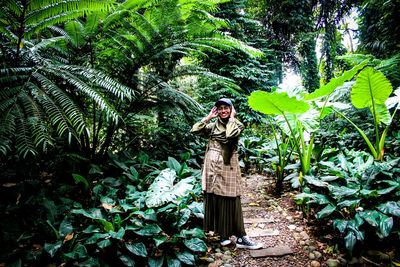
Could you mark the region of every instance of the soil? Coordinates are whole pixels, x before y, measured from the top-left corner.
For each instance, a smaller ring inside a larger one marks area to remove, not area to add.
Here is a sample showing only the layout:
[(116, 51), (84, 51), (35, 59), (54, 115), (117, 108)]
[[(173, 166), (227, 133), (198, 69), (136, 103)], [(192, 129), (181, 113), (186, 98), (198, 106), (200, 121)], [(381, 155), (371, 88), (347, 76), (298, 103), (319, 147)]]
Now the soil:
[(281, 256), (252, 257), (250, 249), (236, 249), (234, 236), (231, 244), (221, 248), (220, 240), (211, 233), (208, 237), (209, 253), (201, 258), (205, 262), (200, 266), (207, 266), (211, 267), (222, 266), (228, 267), (235, 266), (309, 266), (317, 267), (322, 266), (391, 266), (380, 262), (376, 263), (365, 257), (344, 259), (345, 255), (341, 255), (332, 241), (333, 226), (318, 225), (305, 219), (299, 207), (294, 200), (294, 196), (299, 192), (294, 192), (287, 184), (280, 196), (274, 196), (274, 182), (272, 177), (257, 175), (250, 175), (243, 178), (243, 187), (244, 191), (241, 197), (242, 207), (246, 231), (252, 241), (262, 243), (264, 248), (274, 248), (289, 247), (292, 253)]

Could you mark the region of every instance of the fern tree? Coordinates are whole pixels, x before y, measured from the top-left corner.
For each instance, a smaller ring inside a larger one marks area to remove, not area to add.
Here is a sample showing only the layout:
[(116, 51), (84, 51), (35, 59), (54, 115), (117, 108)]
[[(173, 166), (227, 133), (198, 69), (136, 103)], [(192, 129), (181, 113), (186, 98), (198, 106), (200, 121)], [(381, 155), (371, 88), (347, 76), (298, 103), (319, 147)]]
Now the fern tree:
[[(101, 24), (102, 32), (102, 37), (96, 48), (101, 51), (97, 56), (97, 67), (110, 70), (110, 75), (118, 77), (121, 82), (133, 89), (133, 97), (130, 103), (116, 101), (114, 105), (126, 120), (122, 123), (110, 125), (104, 133), (103, 143), (97, 149), (100, 154), (104, 154), (112, 144), (118, 143), (122, 144), (130, 142), (131, 135), (121, 134), (121, 130), (126, 133), (133, 133), (136, 115), (140, 113), (149, 114), (149, 110), (153, 109), (158, 115), (156, 116), (158, 125), (165, 123), (165, 111), (180, 112), (189, 117), (191, 113), (201, 110), (201, 106), (181, 90), (177, 81), (180, 77), (191, 76), (203, 76), (218, 81), (222, 86), (232, 89), (240, 89), (231, 80), (215, 74), (197, 64), (182, 63), (191, 61), (187, 58), (202, 57), (207, 57), (207, 52), (220, 53), (225, 50), (240, 49), (252, 57), (260, 55), (259, 51), (217, 30), (226, 24), (225, 21), (211, 15), (211, 12), (216, 10), (216, 1), (153, 1), (140, 6), (140, 13), (137, 5), (133, 6), (127, 1), (117, 6), (114, 11), (106, 16)], [(99, 116), (98, 121), (105, 122)]]
[(42, 36), (46, 34), (46, 27), (82, 16), (92, 11), (108, 11), (112, 5), (106, 1), (10, 1), (2, 1), (2, 6), (0, 14), (1, 50), (0, 84), (3, 89), (0, 93), (0, 151), (4, 154), (16, 147), (20, 155), (36, 154), (54, 142), (54, 136), (68, 135), (70, 143), (74, 139), (79, 141), (79, 136), (87, 129), (82, 110), (75, 103), (73, 96), (90, 98), (113, 120), (118, 120), (118, 113), (109, 103), (101, 90), (104, 90), (120, 98), (130, 95), (127, 88), (118, 84), (102, 73), (88, 67), (70, 65), (68, 60), (62, 57), (50, 54), (35, 45), (41, 43), (44, 48)]
[[(1, 84), (7, 89), (1, 93), (1, 149), (4, 153), (12, 148), (13, 140), (22, 155), (36, 154), (39, 146), (45, 148), (53, 142), (54, 133), (61, 135), (68, 134), (70, 140), (77, 140), (88, 156), (104, 155), (118, 138), (124, 138), (123, 132), (129, 132), (129, 123), (123, 123), (120, 118), (129, 118), (143, 110), (153, 107), (160, 109), (165, 106), (186, 110), (201, 109), (198, 104), (171, 84), (171, 80), (181, 76), (202, 75), (216, 79), (225, 86), (238, 89), (233, 81), (214, 74), (196, 65), (181, 65), (182, 58), (197, 55), (207, 56), (205, 51), (218, 52), (228, 49), (240, 49), (252, 56), (258, 56), (260, 52), (217, 30), (225, 22), (210, 15), (210, 11), (215, 10), (216, 1), (193, 2), (189, 1), (140, 1), (134, 0), (112, 5), (106, 2), (86, 1), (75, 5), (67, 1), (46, 3), (42, 1), (28, 2), (6, 2), (1, 19), (2, 56)], [(43, 14), (35, 20), (21, 19), (39, 14)], [(115, 82), (110, 77), (114, 78), (132, 89)], [(126, 95), (132, 102), (122, 101)]]

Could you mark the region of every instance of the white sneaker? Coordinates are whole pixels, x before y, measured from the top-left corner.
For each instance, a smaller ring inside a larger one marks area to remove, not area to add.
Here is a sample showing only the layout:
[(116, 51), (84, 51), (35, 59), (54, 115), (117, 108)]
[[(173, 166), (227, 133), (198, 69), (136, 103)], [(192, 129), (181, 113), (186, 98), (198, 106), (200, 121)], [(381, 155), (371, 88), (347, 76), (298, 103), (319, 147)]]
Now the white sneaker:
[(224, 239), (221, 243), (220, 242), (221, 246), (226, 246), (232, 243), (233, 242), (229, 239), (225, 240)]
[(244, 236), (239, 238), (238, 238), (236, 243), (236, 247), (239, 248), (257, 249), (261, 248), (264, 246), (260, 243), (256, 243), (249, 240), (248, 236)]

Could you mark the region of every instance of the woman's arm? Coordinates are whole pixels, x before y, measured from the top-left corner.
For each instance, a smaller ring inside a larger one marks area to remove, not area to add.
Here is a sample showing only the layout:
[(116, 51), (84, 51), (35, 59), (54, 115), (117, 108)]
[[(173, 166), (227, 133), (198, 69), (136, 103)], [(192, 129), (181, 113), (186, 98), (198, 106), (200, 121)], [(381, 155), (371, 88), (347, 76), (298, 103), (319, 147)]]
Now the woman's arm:
[(208, 123), (209, 121), (214, 118), (218, 116), (217, 113), (217, 109), (218, 108), (214, 107), (213, 108), (207, 116), (200, 121), (194, 124), (190, 132), (196, 135), (197, 135), (208, 138), (212, 128), (210, 123), (209, 125)]

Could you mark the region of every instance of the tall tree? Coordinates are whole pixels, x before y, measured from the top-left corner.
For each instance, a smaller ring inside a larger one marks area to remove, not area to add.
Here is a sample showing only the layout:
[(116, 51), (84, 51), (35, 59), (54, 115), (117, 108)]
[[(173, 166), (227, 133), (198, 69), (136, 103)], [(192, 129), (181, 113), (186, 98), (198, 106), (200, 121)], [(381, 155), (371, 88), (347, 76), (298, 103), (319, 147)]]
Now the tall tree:
[(400, 52), (400, 26), (397, 19), (400, 17), (400, 0), (391, 0), (387, 1), (381, 0), (370, 0), (368, 1), (362, 1), (359, 5), (360, 14), (359, 21), (359, 34), (358, 36), (360, 43), (359, 51), (366, 53), (370, 53), (379, 58), (388, 58)]

